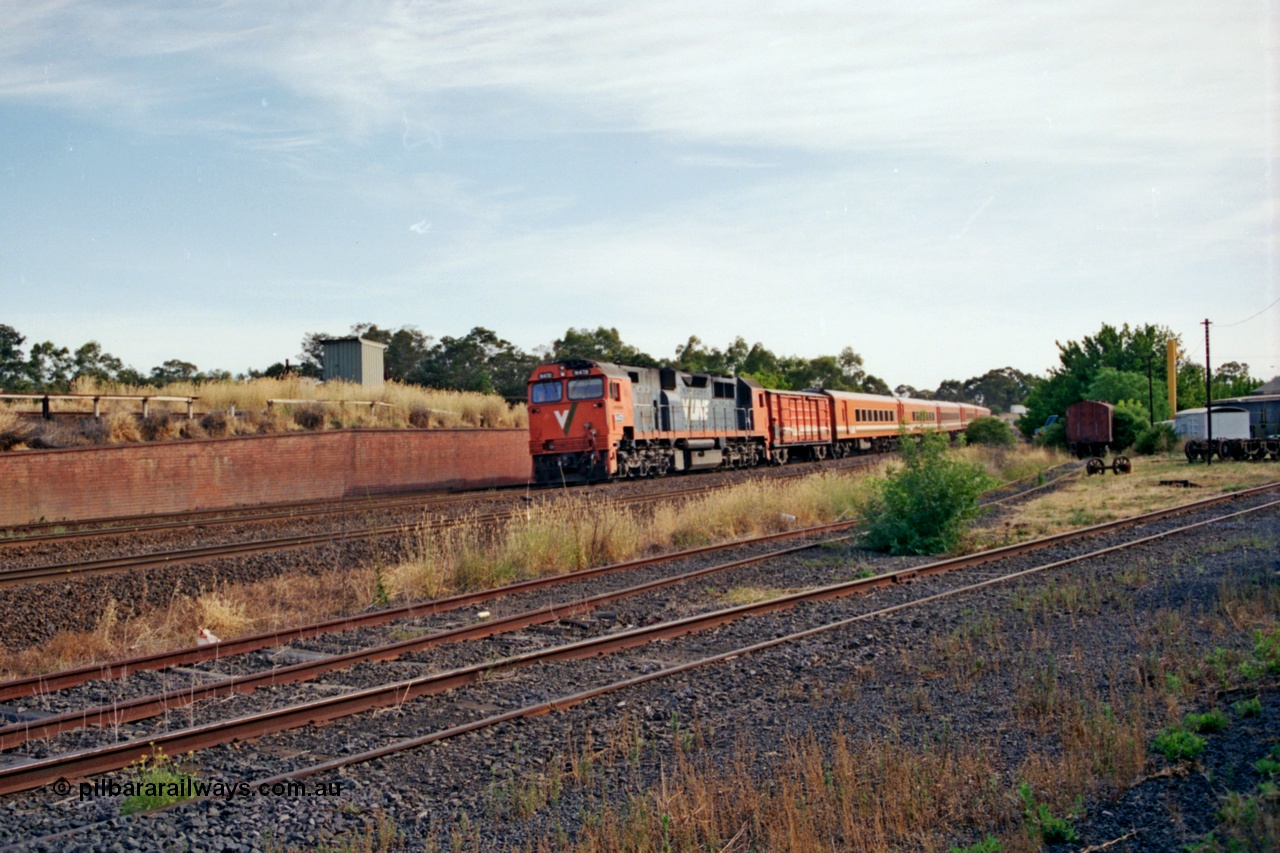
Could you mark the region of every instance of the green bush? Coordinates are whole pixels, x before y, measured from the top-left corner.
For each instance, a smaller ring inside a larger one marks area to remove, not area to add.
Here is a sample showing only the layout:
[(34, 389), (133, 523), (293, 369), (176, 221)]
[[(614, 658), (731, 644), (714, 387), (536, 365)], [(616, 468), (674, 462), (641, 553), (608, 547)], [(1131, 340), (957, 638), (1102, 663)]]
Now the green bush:
[(864, 546), (898, 555), (940, 553), (952, 549), (958, 542), (967, 521), (976, 515), (978, 508), (978, 495), (991, 484), (991, 479), (977, 466), (948, 457), (948, 439), (944, 433), (923, 434), (918, 443), (904, 433), (901, 440), (903, 467), (890, 470), (888, 477), (875, 483), (875, 493), (862, 513), (866, 529)]
[(1014, 444), (1014, 435), (1008, 424), (996, 417), (980, 417), (969, 424), (965, 430), (965, 437), (968, 445), (1010, 446)]
[(1168, 761), (1189, 760), (1194, 759), (1202, 753), (1207, 741), (1199, 735), (1180, 729), (1166, 729), (1157, 735), (1154, 742), (1155, 749), (1164, 754)]
[(1215, 733), (1227, 727), (1228, 721), (1224, 713), (1218, 709), (1213, 709), (1203, 714), (1190, 713), (1184, 718), (1183, 727), (1188, 731), (1198, 733)]
[(1179, 437), (1173, 427), (1167, 424), (1162, 423), (1153, 425), (1142, 431), (1134, 442), (1133, 448), (1136, 453), (1146, 455), (1169, 452), (1177, 446)]
[(1038, 446), (1049, 447), (1066, 447), (1066, 425), (1064, 419), (1060, 419), (1051, 425), (1042, 429), (1039, 435), (1035, 437), (1035, 442)]

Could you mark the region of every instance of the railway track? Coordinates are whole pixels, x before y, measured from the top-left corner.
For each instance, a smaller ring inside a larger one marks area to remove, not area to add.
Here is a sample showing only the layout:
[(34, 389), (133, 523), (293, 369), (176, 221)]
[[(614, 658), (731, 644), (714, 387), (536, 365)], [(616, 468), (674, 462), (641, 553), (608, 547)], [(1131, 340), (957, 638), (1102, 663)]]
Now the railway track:
[[(219, 559), (299, 549), (337, 542), (356, 541), (408, 534), (420, 530), (439, 530), (462, 523), (491, 524), (509, 520), (525, 513), (526, 507), (516, 507), (457, 518), (435, 519), (424, 523), (363, 526), (345, 530), (277, 537), (241, 542), (194, 547), (0, 570), (0, 588), (161, 567), (206, 562)], [(686, 500), (726, 488), (726, 484), (696, 485), (681, 489), (614, 497), (609, 499), (615, 506), (635, 506), (673, 500)], [(771, 476), (786, 479), (807, 476), (814, 470), (783, 471)], [(875, 461), (872, 456), (842, 467), (846, 470), (864, 467)], [(461, 501), (463, 497), (454, 497), (449, 502)]]
[[(457, 493), (422, 492), (363, 497), (319, 502), (290, 502), (235, 508), (92, 519), (76, 522), (46, 522), (0, 527), (0, 551), (9, 546), (31, 546), (129, 535), (297, 520), (337, 515), (347, 516), (404, 509), (419, 511), (470, 503), (486, 498), (501, 499), (524, 495), (552, 495), (566, 491), (563, 487), (523, 485)], [(880, 456), (867, 456), (817, 463), (804, 463), (779, 469), (767, 468), (754, 469), (749, 473), (782, 479), (808, 475), (817, 470), (853, 470), (873, 463)], [(589, 489), (637, 485), (630, 481), (600, 484)], [(694, 486), (692, 491), (705, 491), (723, 487), (719, 484), (712, 486)]]
[[(190, 665), (212, 660), (221, 660), (328, 634), (342, 633), (450, 611), (512, 595), (706, 554), (717, 553), (744, 546), (826, 533), (851, 527), (850, 521), (787, 531), (590, 568), (569, 573), (520, 581), (499, 588), (482, 590), (299, 626), (265, 632), (229, 640), (213, 645), (195, 646), (0, 682), (0, 703), (67, 689), (90, 681), (117, 680), (135, 672)], [(1008, 495), (1002, 494), (1012, 488), (1016, 490), (1037, 475), (1009, 483), (995, 489), (984, 499), (983, 506), (993, 506), (1060, 484), (1064, 478), (1078, 472), (1079, 463), (1067, 463), (1043, 473), (1051, 480)]]
[[(1217, 511), (1223, 504), (1263, 498), (1280, 484), (1270, 485), (968, 556), (814, 588), (753, 603), (706, 612), (530, 652), (364, 689), (338, 696), (44, 760), (0, 772), (0, 793), (42, 786), (62, 777), (80, 777), (123, 767), (159, 747), (170, 755), (265, 735), (313, 723), (332, 721), (379, 707), (402, 706), (419, 696), (475, 683), (499, 673), (621, 652), (661, 640), (703, 634), (711, 628), (733, 624), (749, 616), (760, 617), (785, 613), (801, 605), (814, 605), (885, 587), (906, 591), (907, 582), (987, 565), (983, 579), (971, 583), (959, 576), (953, 588), (798, 630), (787, 630), (771, 639), (708, 654), (637, 677), (631, 677), (436, 731), (427, 735), (359, 751), (343, 758), (297, 768), (273, 778), (290, 779), (381, 756), (512, 719), (565, 708), (599, 695), (756, 652), (771, 647), (966, 592), (1022, 578), (1256, 512), (1276, 509), (1280, 501), (1268, 500), (1242, 510)], [(1102, 548), (1080, 551), (1077, 540), (1106, 535), (1191, 512), (1213, 513), (1212, 517), (1139, 536)], [(1030, 567), (1017, 561), (1037, 551), (1061, 546), (1076, 551)]]

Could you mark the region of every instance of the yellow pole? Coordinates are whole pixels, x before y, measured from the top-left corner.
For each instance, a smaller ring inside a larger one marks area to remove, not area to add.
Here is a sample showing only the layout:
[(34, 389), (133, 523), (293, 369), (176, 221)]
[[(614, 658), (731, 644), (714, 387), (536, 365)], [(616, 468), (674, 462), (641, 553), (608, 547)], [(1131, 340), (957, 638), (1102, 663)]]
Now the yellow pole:
[(1169, 404), (1170, 418), (1177, 412), (1177, 367), (1178, 347), (1176, 339), (1168, 339), (1166, 345), (1168, 398)]

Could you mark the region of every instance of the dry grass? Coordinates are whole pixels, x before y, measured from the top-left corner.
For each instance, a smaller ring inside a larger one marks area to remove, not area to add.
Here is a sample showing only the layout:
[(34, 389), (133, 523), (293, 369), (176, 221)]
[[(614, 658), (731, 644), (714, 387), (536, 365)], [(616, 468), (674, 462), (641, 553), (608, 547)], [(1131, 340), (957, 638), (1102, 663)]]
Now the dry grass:
[[(945, 850), (959, 838), (994, 837), (1006, 853), (1041, 850), (1040, 838), (1030, 830), (1016, 790), (1024, 782), (1054, 816), (1072, 814), (1082, 798), (1117, 797), (1149, 772), (1147, 747), (1158, 730), (1181, 719), (1189, 707), (1213, 703), (1220, 689), (1262, 684), (1239, 663), (1262, 654), (1260, 637), (1273, 636), (1280, 621), (1280, 585), (1248, 568), (1247, 561), (1219, 584), (1215, 601), (1161, 609), (1134, 620), (1132, 641), (1141, 652), (1137, 659), (1122, 645), (1109, 661), (1089, 662), (1081, 648), (1059, 648), (1054, 635), (1036, 627), (1016, 647), (1006, 647), (1007, 632), (996, 615), (973, 612), (946, 636), (934, 639), (932, 660), (942, 657), (956, 686), (967, 689), (986, 677), (1004, 680), (998, 662), (1018, 669), (1018, 698), (1011, 708), (992, 706), (992, 728), (999, 733), (1012, 718), (1029, 739), (1025, 756), (1012, 766), (996, 764), (999, 747), (962, 743), (937, 734), (908, 743), (895, 734), (856, 741), (840, 731), (824, 741), (812, 735), (765, 756), (749, 745), (702, 759), (690, 758), (677, 741), (674, 771), (620, 803), (612, 789), (591, 807), (573, 844), (549, 841), (534, 849), (642, 853), (672, 850)], [(1161, 583), (1161, 575), (1146, 565), (1089, 595), (1110, 602), (1116, 585)], [(1249, 549), (1265, 557), (1275, 553), (1275, 540), (1221, 542), (1221, 550)], [(1205, 648), (1203, 633), (1221, 639), (1230, 654)], [(1061, 618), (1038, 609), (1032, 614), (1040, 625)], [(998, 665), (973, 666), (984, 659)]]
[(691, 547), (831, 521), (851, 515), (867, 497), (867, 477), (826, 473), (791, 481), (753, 481), (687, 501), (658, 505), (648, 517), (581, 492), (552, 503), (532, 505), (523, 516), (495, 530), (476, 521), (440, 530), (418, 529), (407, 544), (410, 557), (384, 574), (389, 594), (402, 598), (436, 597), (457, 591), (487, 587), (530, 577), (552, 575), (633, 558), (641, 554)]
[(1036, 476), (1048, 469), (1070, 461), (1070, 457), (1057, 449), (1019, 444), (1013, 447), (994, 447), (982, 445), (965, 446), (954, 452), (962, 460), (976, 465), (998, 482), (1010, 482)]
[[(100, 382), (85, 376), (74, 381), (70, 393), (176, 396), (197, 396), (196, 410), (206, 414), (193, 422), (186, 419), (184, 403), (152, 402), (150, 416), (141, 419), (139, 402), (131, 400), (102, 401), (102, 421), (91, 419), (92, 400), (54, 400), (53, 411), (85, 413), (85, 419), (42, 422), (16, 415), (17, 406), (0, 406), (0, 450), (165, 440), (336, 428), (444, 428), (485, 427), (526, 428), (527, 414), (524, 404), (509, 405), (500, 397), (470, 392), (444, 391), (390, 382), (376, 389), (339, 381), (320, 384), (299, 378), (209, 382), (204, 384), (172, 383), (160, 388)], [(314, 401), (300, 404), (281, 404), (268, 408), (267, 401), (283, 399)], [(388, 405), (371, 407), (355, 401), (375, 401)]]
[(771, 599), (797, 591), (788, 589), (768, 588), (753, 586), (735, 586), (724, 591), (719, 597), (720, 601), (729, 606), (735, 606), (751, 604)]
[[(977, 550), (1053, 534), (1169, 507), (1275, 481), (1280, 477), (1280, 469), (1275, 464), (1234, 462), (1190, 465), (1181, 456), (1156, 456), (1135, 458), (1133, 472), (1128, 475), (1103, 474), (1091, 477), (1077, 477), (1038, 499), (1010, 508), (1000, 527), (975, 530), (967, 540), (967, 550)], [(1160, 480), (1189, 480), (1201, 488), (1187, 489), (1159, 485)]]
[(9, 679), (196, 644), (199, 629), (207, 628), (224, 640), (288, 626), (324, 620), (366, 608), (372, 599), (375, 580), (372, 570), (341, 570), (322, 575), (294, 574), (248, 584), (225, 584), (190, 595), (175, 595), (171, 601), (131, 615), (113, 599), (103, 610), (93, 631), (61, 632), (42, 645), (19, 651), (9, 651), (0, 645), (0, 679)]
[[(388, 568), (347, 569), (318, 575), (291, 574), (256, 583), (219, 585), (124, 618), (110, 608), (111, 618), (93, 631), (60, 634), (39, 647), (20, 651), (0, 650), (0, 677), (14, 677), (193, 644), (199, 628), (209, 628), (223, 640), (285, 626), (302, 624), (364, 609), (382, 600), (435, 598), (457, 591), (492, 587), (523, 578), (558, 574), (698, 542), (720, 541), (792, 526), (780, 518), (780, 507), (798, 516), (797, 524), (817, 523), (847, 515), (865, 493), (862, 477), (822, 474), (796, 481), (764, 481), (745, 484), (654, 512), (648, 519), (582, 491), (555, 502), (531, 506), (523, 516), (496, 528), (475, 520), (435, 531), (423, 526), (408, 534), (408, 559)], [(726, 513), (742, 513), (732, 524), (725, 523)]]
[[(669, 778), (620, 805), (606, 805), (590, 818), (571, 849), (591, 853), (604, 851), (733, 850), (845, 850), (878, 851), (938, 848), (943, 840), (976, 821), (987, 825), (1005, 820), (1004, 792), (989, 782), (995, 774), (988, 749), (945, 741), (923, 751), (905, 745), (898, 737), (855, 739), (839, 731), (825, 744), (811, 736), (786, 743), (781, 759), (767, 758), (745, 743), (737, 747), (731, 760), (691, 757), (677, 745), (676, 766)], [(766, 781), (755, 781), (763, 764), (777, 765)]]

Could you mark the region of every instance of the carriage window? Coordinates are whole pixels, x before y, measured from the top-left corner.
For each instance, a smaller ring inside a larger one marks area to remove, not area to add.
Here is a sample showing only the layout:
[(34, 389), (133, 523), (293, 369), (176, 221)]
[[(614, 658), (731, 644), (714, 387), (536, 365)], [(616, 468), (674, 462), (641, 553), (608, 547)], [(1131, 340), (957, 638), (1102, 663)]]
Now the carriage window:
[(604, 381), (602, 377), (588, 377), (590, 378), (572, 379), (568, 381), (568, 399), (575, 400), (597, 399), (603, 396), (604, 388)]
[(533, 384), (530, 389), (530, 402), (534, 404), (540, 404), (556, 402), (561, 400), (562, 388), (561, 382), (557, 381), (546, 381)]

